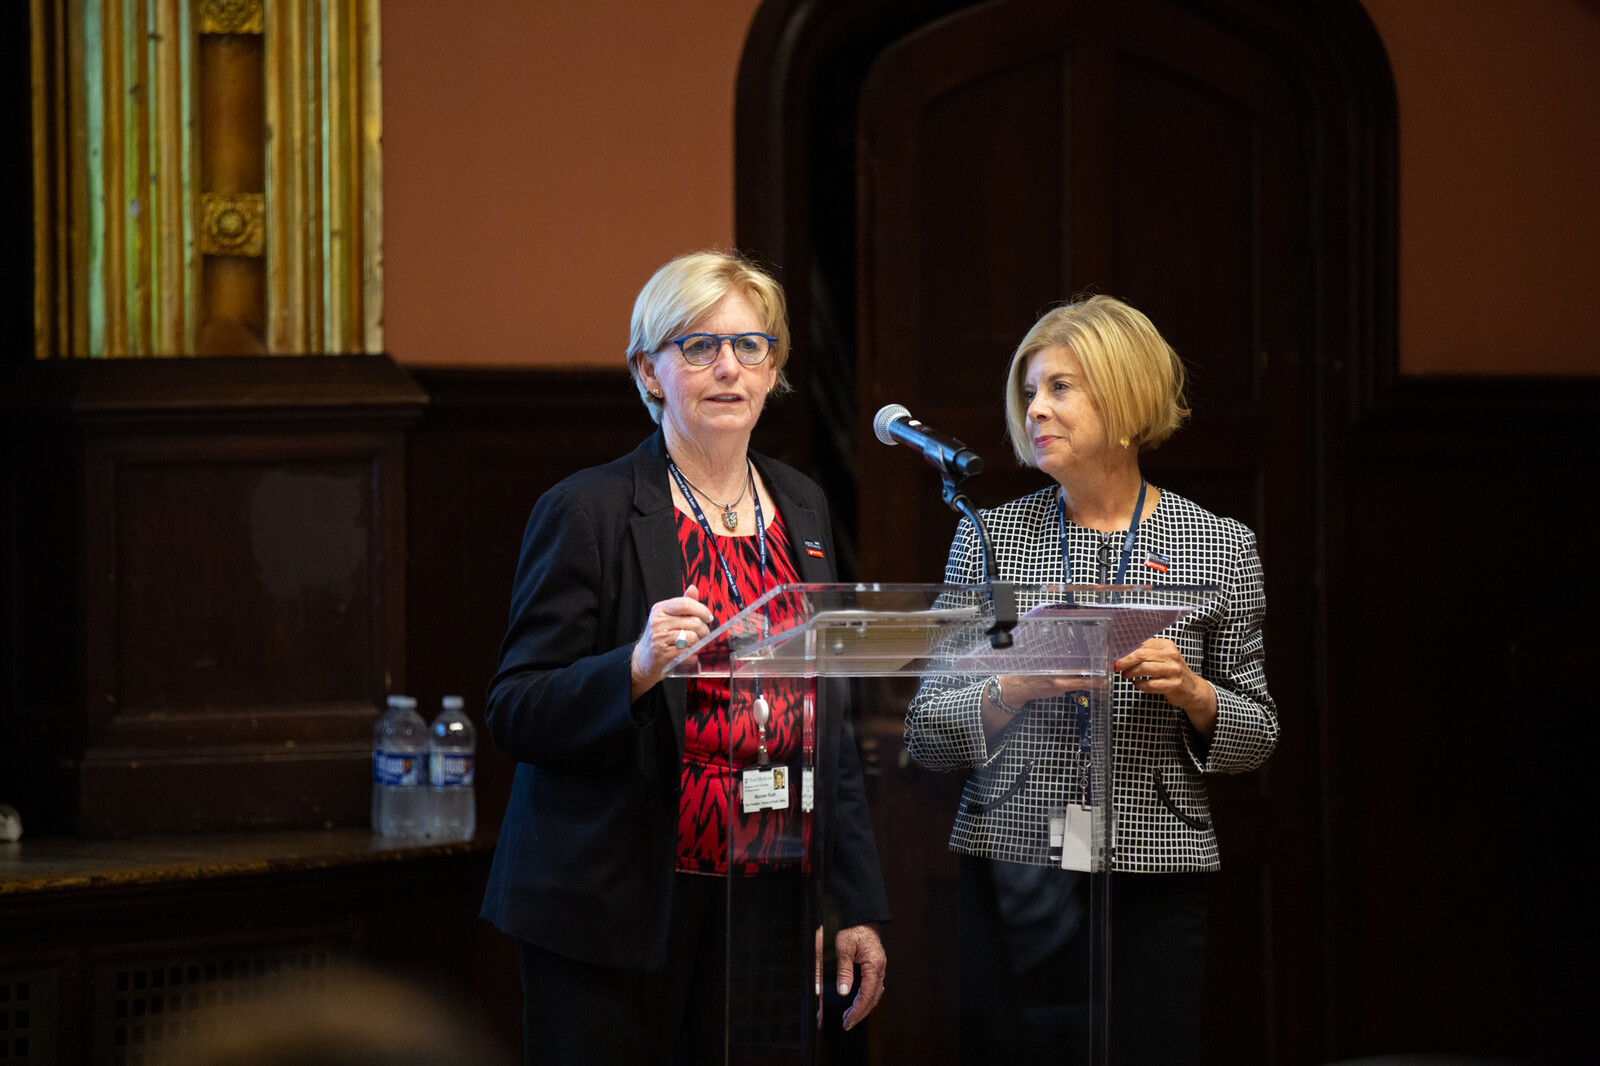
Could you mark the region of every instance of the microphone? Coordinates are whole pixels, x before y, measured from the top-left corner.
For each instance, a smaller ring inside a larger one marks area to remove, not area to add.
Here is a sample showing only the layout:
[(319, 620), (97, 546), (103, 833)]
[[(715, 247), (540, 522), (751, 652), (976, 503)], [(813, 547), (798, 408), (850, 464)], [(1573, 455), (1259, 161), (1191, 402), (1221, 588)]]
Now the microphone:
[(891, 446), (904, 442), (919, 449), (930, 463), (946, 475), (964, 477), (982, 473), (983, 460), (958, 440), (941, 434), (912, 417), (903, 405), (890, 403), (884, 406), (875, 415), (873, 425), (874, 431), (879, 440)]

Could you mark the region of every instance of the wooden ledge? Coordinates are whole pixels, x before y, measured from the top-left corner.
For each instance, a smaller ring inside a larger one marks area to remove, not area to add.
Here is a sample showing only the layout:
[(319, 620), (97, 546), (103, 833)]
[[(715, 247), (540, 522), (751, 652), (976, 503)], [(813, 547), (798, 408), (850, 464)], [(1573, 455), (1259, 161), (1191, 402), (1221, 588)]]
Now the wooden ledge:
[(97, 840), (57, 837), (26, 838), (15, 843), (0, 843), (0, 899), (111, 888), (130, 888), (356, 867), (485, 853), (494, 849), (495, 833), (482, 831), (472, 840), (434, 843), (376, 837), (367, 830), (341, 830), (179, 835)]

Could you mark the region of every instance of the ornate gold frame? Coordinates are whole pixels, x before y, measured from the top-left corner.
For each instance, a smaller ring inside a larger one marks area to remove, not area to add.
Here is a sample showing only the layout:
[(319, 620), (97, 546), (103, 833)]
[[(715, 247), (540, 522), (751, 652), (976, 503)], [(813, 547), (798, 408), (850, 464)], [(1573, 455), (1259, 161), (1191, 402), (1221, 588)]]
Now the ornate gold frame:
[[(35, 355), (40, 358), (199, 354), (207, 317), (255, 300), (261, 351), (284, 354), (382, 351), (380, 0), (31, 0), (35, 256)], [(200, 59), (203, 35), (260, 35), (261, 84), (245, 86), (258, 94), (263, 139), (258, 146), (265, 188), (207, 188), (203, 155), (205, 102)], [(207, 257), (264, 256), (264, 283), (244, 284), (221, 300), (206, 279)]]

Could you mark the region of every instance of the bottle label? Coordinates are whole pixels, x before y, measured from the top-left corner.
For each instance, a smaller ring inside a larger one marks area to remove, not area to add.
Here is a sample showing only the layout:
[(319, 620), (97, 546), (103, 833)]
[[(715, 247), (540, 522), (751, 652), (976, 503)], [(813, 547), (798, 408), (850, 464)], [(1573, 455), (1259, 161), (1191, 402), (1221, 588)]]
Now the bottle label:
[(474, 756), (470, 754), (435, 752), (430, 754), (430, 779), (432, 787), (436, 789), (445, 788), (470, 787), (474, 785)]
[(394, 787), (416, 787), (424, 784), (423, 769), (424, 759), (416, 754), (387, 752), (376, 749), (373, 754), (373, 784)]

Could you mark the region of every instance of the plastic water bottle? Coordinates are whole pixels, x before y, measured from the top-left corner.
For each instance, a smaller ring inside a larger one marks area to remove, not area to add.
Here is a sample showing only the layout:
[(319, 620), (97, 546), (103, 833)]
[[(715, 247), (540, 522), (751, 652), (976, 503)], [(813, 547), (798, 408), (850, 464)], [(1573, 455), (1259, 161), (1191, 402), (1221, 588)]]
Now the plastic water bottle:
[(471, 839), (475, 830), (474, 750), (475, 746), (475, 728), (463, 711), (464, 702), (460, 696), (445, 696), (442, 701), (442, 711), (431, 724), (428, 741), (430, 781), (433, 801), (432, 836), (444, 840)]
[(416, 710), (416, 701), (413, 697), (392, 695), (388, 699), (388, 709), (374, 728), (372, 826), (375, 833), (387, 837), (422, 837), (431, 827), (431, 796), (426, 777), (427, 725)]

